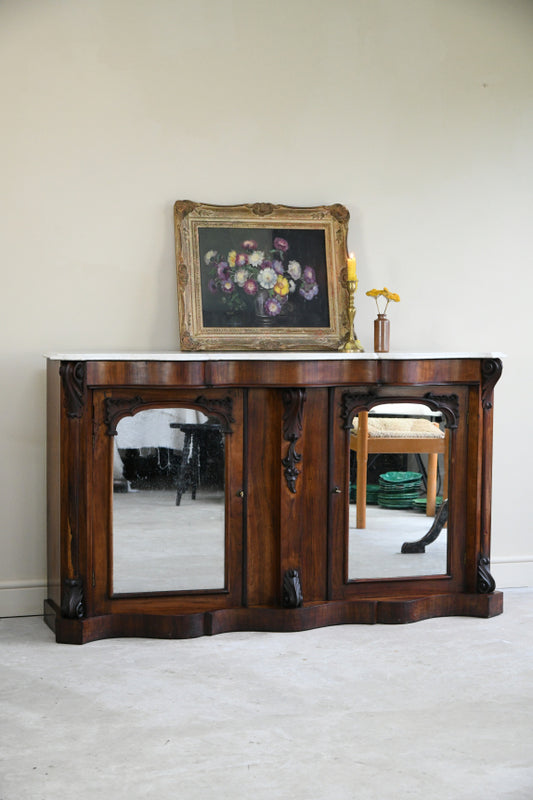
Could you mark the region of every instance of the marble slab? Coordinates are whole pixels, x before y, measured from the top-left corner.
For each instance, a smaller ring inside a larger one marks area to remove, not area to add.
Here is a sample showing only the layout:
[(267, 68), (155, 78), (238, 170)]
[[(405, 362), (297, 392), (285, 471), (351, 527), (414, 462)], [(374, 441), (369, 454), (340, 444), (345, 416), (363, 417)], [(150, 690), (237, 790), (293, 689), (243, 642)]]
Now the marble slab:
[(56, 353), (44, 354), (47, 359), (55, 361), (234, 361), (238, 360), (253, 361), (319, 361), (352, 360), (356, 361), (375, 360), (480, 359), (505, 357), (502, 353), (488, 352), (437, 352), (431, 353), (417, 352), (361, 353), (293, 351), (274, 352), (254, 351), (223, 352), (219, 351), (187, 352), (138, 352)]

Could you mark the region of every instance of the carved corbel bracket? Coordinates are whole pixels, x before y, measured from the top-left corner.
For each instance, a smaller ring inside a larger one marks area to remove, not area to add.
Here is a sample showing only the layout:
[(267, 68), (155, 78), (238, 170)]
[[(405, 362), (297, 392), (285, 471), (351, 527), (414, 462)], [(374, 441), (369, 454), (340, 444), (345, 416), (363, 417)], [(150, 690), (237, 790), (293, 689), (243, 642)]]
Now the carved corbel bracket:
[(488, 557), (481, 555), (478, 560), (477, 575), (477, 591), (481, 594), (486, 594), (494, 592), (496, 587), (496, 583), (489, 570), (490, 566), (490, 562)]
[(62, 616), (71, 619), (79, 619), (83, 618), (85, 614), (84, 598), (83, 581), (79, 578), (65, 578), (63, 586), (63, 591), (61, 608)]
[(295, 569), (290, 569), (285, 572), (283, 580), (283, 589), (282, 604), (284, 608), (297, 608), (302, 606), (303, 602), (303, 595), (298, 571)]
[(202, 408), (207, 416), (215, 416), (221, 420), (221, 430), (226, 433), (232, 433), (232, 429), (231, 424), (236, 422), (233, 416), (233, 399), (229, 396), (218, 398), (210, 398), (200, 395), (194, 400), (194, 404)]
[(485, 411), (492, 409), (493, 401), (493, 390), (502, 373), (502, 363), (500, 359), (484, 359), (481, 366), (482, 374), (482, 406)]
[(67, 416), (71, 418), (81, 418), (83, 414), (86, 403), (87, 396), (86, 373), (86, 362), (63, 362), (60, 367), (59, 371), (63, 386), (65, 406)]
[(302, 455), (297, 453), (295, 448), (297, 440), (301, 437), (303, 422), (303, 408), (306, 398), (306, 393), (305, 389), (284, 389), (282, 395), (282, 401), (284, 406), (283, 421), (283, 434), (284, 440), (289, 442), (289, 445), (286, 457), (282, 459), (282, 463), (287, 486), (292, 493), (296, 493), (296, 480), (301, 471), (295, 466), (302, 461)]
[(143, 398), (138, 395), (134, 397), (124, 398), (107, 397), (104, 402), (105, 406), (104, 423), (107, 427), (107, 435), (113, 436), (117, 434), (117, 425), (121, 418), (125, 416), (132, 416), (137, 408), (143, 404)]

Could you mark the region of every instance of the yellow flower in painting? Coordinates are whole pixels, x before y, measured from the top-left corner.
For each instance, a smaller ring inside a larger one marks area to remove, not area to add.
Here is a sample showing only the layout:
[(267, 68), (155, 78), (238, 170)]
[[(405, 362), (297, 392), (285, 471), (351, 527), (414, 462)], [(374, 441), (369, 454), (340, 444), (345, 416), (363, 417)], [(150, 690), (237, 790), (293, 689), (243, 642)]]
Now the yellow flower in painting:
[[(382, 288), (384, 289), (373, 289), (366, 292), (366, 296), (374, 297), (378, 309), (378, 313), (384, 314), (386, 311), (388, 306), (391, 301), (396, 302), (400, 302), (400, 296), (397, 294), (389, 291), (387, 287)], [(378, 302), (378, 297), (384, 297), (387, 301), (383, 311), (381, 311)]]
[(236, 262), (236, 258), (237, 254), (235, 250), (233, 250), (228, 253), (228, 263), (230, 267), (234, 267)]
[(281, 275), (278, 275), (277, 281), (274, 287), (274, 291), (282, 297), (288, 294), (290, 288), (288, 279)]

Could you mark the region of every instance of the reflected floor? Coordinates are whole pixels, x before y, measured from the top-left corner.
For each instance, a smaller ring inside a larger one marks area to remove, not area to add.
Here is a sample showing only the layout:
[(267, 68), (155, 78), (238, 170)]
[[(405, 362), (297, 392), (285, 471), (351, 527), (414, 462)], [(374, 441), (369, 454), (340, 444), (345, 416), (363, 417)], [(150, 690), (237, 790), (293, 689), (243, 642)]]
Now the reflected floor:
[(426, 547), (426, 552), (422, 554), (401, 554), (401, 547), (404, 542), (416, 541), (426, 534), (435, 519), (415, 511), (385, 509), (378, 506), (367, 506), (367, 527), (363, 529), (356, 529), (356, 505), (350, 504), (349, 580), (369, 578), (400, 577), (423, 575), (445, 574), (447, 561), (447, 528), (443, 529), (436, 541)]
[[(175, 490), (114, 493), (114, 593), (192, 590), (222, 588), (224, 584), (224, 499), (222, 491), (199, 490), (195, 501), (189, 494), (183, 496), (179, 508), (175, 504)], [(349, 579), (400, 577), (446, 573), (447, 529), (443, 530), (436, 541), (428, 545), (424, 554), (401, 554), (401, 546), (406, 541), (414, 541), (426, 534), (434, 519), (413, 511), (384, 509), (377, 506), (367, 506), (367, 528), (358, 531), (355, 526), (356, 505), (350, 505)]]
[(169, 591), (224, 588), (224, 495), (222, 491), (198, 490), (196, 500), (191, 499), (190, 492), (182, 497), (180, 506), (175, 506), (176, 490), (113, 493), (114, 517), (113, 546), (114, 568), (114, 593)]

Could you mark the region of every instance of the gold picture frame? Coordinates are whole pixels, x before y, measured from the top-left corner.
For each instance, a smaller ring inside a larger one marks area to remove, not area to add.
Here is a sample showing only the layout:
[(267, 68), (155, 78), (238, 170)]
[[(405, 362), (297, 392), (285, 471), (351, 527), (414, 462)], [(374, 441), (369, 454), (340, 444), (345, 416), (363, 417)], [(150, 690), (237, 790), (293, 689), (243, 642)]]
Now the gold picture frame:
[(348, 210), (339, 204), (300, 208), (264, 203), (224, 206), (185, 201), (176, 201), (174, 208), (179, 323), (181, 349), (185, 351), (198, 350), (242, 351), (251, 350), (339, 350), (348, 336), (346, 273)]

